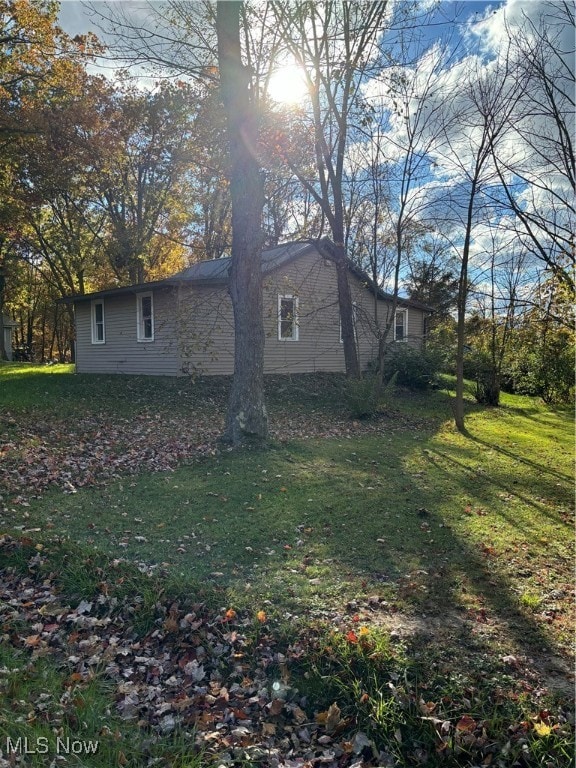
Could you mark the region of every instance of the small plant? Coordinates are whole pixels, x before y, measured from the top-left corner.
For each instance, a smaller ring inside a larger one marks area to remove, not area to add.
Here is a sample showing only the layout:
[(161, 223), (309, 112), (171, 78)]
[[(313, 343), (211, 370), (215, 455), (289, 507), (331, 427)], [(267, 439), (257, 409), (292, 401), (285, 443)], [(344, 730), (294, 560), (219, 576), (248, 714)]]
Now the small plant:
[(520, 600), (521, 605), (525, 607), (534, 612), (535, 612), (539, 609), (541, 604), (541, 600), (539, 596), (533, 593), (528, 592), (521, 595)]
[(394, 393), (397, 376), (393, 375), (385, 383), (381, 383), (375, 374), (367, 373), (360, 379), (352, 379), (347, 381), (345, 385), (345, 398), (351, 417), (358, 419), (366, 419), (373, 418), (380, 407), (390, 400)]
[(345, 387), (345, 399), (351, 415), (353, 418), (364, 419), (373, 417), (377, 409), (378, 402), (377, 382), (375, 376), (367, 375), (360, 379), (352, 379), (347, 381)]

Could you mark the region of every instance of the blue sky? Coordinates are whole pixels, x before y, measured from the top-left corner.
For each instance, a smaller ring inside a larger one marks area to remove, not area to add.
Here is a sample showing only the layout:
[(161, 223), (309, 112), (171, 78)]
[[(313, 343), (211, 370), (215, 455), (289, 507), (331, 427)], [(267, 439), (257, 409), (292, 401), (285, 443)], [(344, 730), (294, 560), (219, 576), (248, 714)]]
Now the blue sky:
[[(486, 7), (498, 8), (507, 3), (496, 3), (478, 2), (474, 0), (457, 1), (451, 0), (442, 0), (438, 9), (435, 13), (426, 35), (431, 40), (443, 35), (449, 27), (457, 27), (475, 16), (483, 16)], [(62, 0), (59, 16), (59, 22), (65, 32), (71, 35), (82, 34), (92, 31), (100, 36), (105, 40), (105, 36), (94, 21), (90, 8), (106, 7), (107, 3), (96, 0), (85, 2), (81, 0)], [(131, 7), (135, 11), (147, 5), (134, 0), (128, 1), (118, 0), (110, 4), (127, 8)], [(150, 5), (161, 6), (163, 3), (151, 1)], [(524, 2), (534, 2), (534, 0), (524, 0)]]
[[(499, 52), (504, 51), (508, 40), (508, 28), (512, 31), (528, 19), (537, 24), (543, 13), (554, 14), (554, 4), (546, 4), (546, 0), (504, 0), (495, 3), (443, 0), (434, 11), (427, 24), (413, 30), (418, 38), (420, 52), (441, 40), (457, 50), (457, 58), (444, 64), (438, 82), (450, 92), (455, 103), (464, 95), (458, 92), (459, 85), (469, 78), (470, 72), (476, 72), (480, 75), (497, 61)], [(101, 6), (104, 13), (108, 4), (95, 2), (85, 3), (78, 0), (64, 0), (61, 5), (60, 24), (67, 33), (74, 35), (92, 31), (106, 41), (91, 14), (90, 8)], [(433, 146), (430, 158), (437, 186), (444, 184), (447, 191), (461, 183), (463, 176), (454, 171), (454, 163), (450, 166), (447, 152), (434, 154)], [(497, 218), (478, 228), (474, 245), (480, 267), (482, 254), (493, 252), (495, 231), (501, 221)], [(132, 14), (145, 13), (143, 9), (150, 6), (161, 7), (162, 2), (143, 2), (132, 0), (132, 2), (114, 2), (114, 6)], [(467, 145), (473, 147), (473, 126), (467, 134), (459, 135), (459, 126), (455, 125), (452, 138), (462, 150), (458, 157), (458, 162), (467, 160), (462, 155)], [(569, 51), (574, 49), (573, 28), (556, 28), (559, 48)], [(536, 184), (536, 197), (529, 203), (541, 208), (545, 207), (552, 187)], [(540, 179), (550, 175), (544, 163), (524, 168), (526, 173)], [(509, 154), (518, 151), (522, 136), (515, 134), (504, 148)], [(402, 122), (388, 128), (391, 140), (397, 139), (400, 147), (402, 136)], [(499, 239), (515, 235), (510, 222), (503, 221), (504, 226), (497, 235)], [(415, 71), (426, 74), (426, 68), (433, 61), (431, 56), (419, 60)], [(423, 10), (433, 7), (433, 0), (420, 0)], [(108, 62), (107, 71), (110, 75), (120, 62)], [(446, 100), (444, 91), (439, 89), (437, 95), (440, 104)], [(385, 92), (386, 84), (384, 79), (381, 94)], [(374, 79), (374, 87), (378, 89), (378, 82)], [(426, 178), (420, 188), (425, 189)], [(511, 247), (505, 242), (505, 251)], [(560, 176), (558, 183), (563, 184)]]

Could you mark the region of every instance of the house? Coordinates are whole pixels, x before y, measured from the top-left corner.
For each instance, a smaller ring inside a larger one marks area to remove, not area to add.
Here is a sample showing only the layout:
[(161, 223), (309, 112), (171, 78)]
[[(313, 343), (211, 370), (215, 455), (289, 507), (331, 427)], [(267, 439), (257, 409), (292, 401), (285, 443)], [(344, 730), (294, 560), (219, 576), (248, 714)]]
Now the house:
[(13, 343), (12, 339), (13, 329), (18, 325), (9, 317), (3, 314), (2, 319), (2, 323), (4, 344), (4, 348), (6, 355), (6, 359), (9, 361), (13, 360)]
[[(71, 297), (75, 307), (76, 329), (76, 368), (78, 373), (117, 373), (176, 376), (194, 373), (207, 375), (232, 374), (234, 365), (234, 326), (232, 305), (227, 288), (230, 257), (197, 263), (167, 279)], [(339, 318), (335, 264), (323, 257), (317, 247), (309, 242), (290, 242), (265, 250), (262, 255), (265, 333), (264, 373), (341, 372), (345, 370)], [(375, 316), (381, 324), (391, 311), (392, 297), (373, 285), (368, 277), (350, 262), (349, 278), (354, 304), (354, 318), (360, 364), (364, 368), (376, 355)], [(397, 341), (418, 346), (422, 344), (429, 307), (400, 298), (391, 335)]]

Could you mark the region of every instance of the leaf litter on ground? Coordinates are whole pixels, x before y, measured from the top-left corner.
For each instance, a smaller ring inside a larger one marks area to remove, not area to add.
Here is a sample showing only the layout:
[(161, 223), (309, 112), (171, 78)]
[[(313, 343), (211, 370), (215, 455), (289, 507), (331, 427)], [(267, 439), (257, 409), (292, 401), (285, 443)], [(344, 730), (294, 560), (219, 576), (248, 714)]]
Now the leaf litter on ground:
[[(52, 577), (39, 573), (46, 553), (38, 551), (29, 559), (27, 575), (13, 568), (1, 569), (0, 604), (0, 640), (30, 653), (30, 662), (50, 656), (68, 668), (70, 683), (79, 689), (96, 674), (101, 674), (114, 683), (114, 705), (122, 720), (136, 722), (148, 739), (161, 739), (180, 728), (195, 732), (195, 747), (208, 758), (217, 756), (220, 765), (233, 765), (235, 760), (251, 760), (278, 768), (323, 766), (330, 768), (378, 764), (360, 757), (369, 748), (376, 760), (375, 746), (361, 731), (346, 739), (337, 731), (342, 722), (335, 702), (326, 713), (311, 713), (308, 701), (289, 685), (286, 669), (304, 652), (297, 643), (281, 648), (273, 632), (266, 631), (266, 614), (260, 610), (252, 616), (238, 614), (231, 608), (213, 612), (200, 603), (181, 609), (177, 602), (167, 606), (160, 601), (155, 606), (157, 616), (154, 626), (143, 637), (134, 630), (134, 614), (138, 611), (139, 595), (128, 596), (121, 602), (108, 595), (104, 583), (96, 599), (70, 602), (63, 600)], [(4, 534), (0, 539), (2, 553), (31, 546), (27, 538), (22, 542)], [(37, 714), (44, 709), (42, 696), (29, 704)]]
[[(114, 415), (94, 414), (72, 418), (45, 417), (31, 413), (20, 413), (17, 417), (7, 412), (0, 414), (0, 486), (6, 494), (3, 504), (27, 505), (31, 497), (38, 497), (51, 487), (60, 487), (64, 493), (75, 493), (79, 488), (105, 484), (120, 477), (146, 472), (165, 472), (203, 457), (217, 455), (223, 426), (224, 402), (217, 410), (210, 402), (193, 407), (186, 416), (167, 416), (144, 410), (132, 418), (120, 418)], [(276, 406), (273, 410), (270, 428), (271, 439), (286, 442), (291, 440), (329, 437), (344, 438), (365, 433), (381, 433), (389, 435), (394, 429), (407, 428), (410, 419), (400, 414), (387, 414), (371, 421), (352, 421), (345, 416), (327, 419), (326, 414), (305, 412), (299, 414), (290, 409)]]
[[(57, 573), (49, 568), (50, 544), (35, 547), (32, 539), (1, 535), (0, 540), (2, 559), (17, 553), (24, 557), (26, 569), (8, 565), (0, 570), (0, 641), (22, 652), (31, 664), (48, 657), (67, 670), (68, 680), (62, 707), (73, 707), (77, 692), (98, 674), (112, 683), (115, 712), (124, 723), (136, 724), (145, 742), (152, 745), (182, 731), (192, 735), (195, 751), (201, 755), (205, 765), (232, 766), (250, 765), (271, 768), (391, 768), (400, 764), (394, 752), (376, 743), (372, 734), (363, 730), (355, 712), (343, 711), (336, 700), (321, 712), (307, 696), (301, 693), (291, 673), (312, 655), (325, 662), (333, 653), (332, 645), (319, 640), (311, 629), (286, 641), (267, 625), (267, 615), (262, 609), (241, 613), (230, 607), (215, 609), (203, 602), (182, 604), (159, 596), (154, 606), (154, 621), (145, 633), (136, 629), (135, 620), (143, 597), (132, 591), (120, 598), (109, 587), (114, 571), (127, 563), (116, 559), (94, 597), (69, 600), (58, 587)], [(573, 721), (568, 711), (561, 708), (553, 714), (544, 708), (531, 719), (510, 723), (504, 744), (494, 740), (488, 720), (469, 714), (475, 690), (464, 687), (459, 701), (446, 694), (441, 701), (431, 700), (432, 690), (425, 682), (410, 685), (391, 669), (387, 686), (390, 700), (401, 716), (390, 739), (400, 748), (420, 721), (431, 729), (436, 764), (471, 765), (468, 759), (475, 755), (479, 765), (509, 765), (497, 759), (532, 740), (571, 736)], [(369, 630), (356, 612), (332, 617), (332, 640), (350, 649), (349, 665), (379, 655)], [(29, 718), (48, 717), (44, 693), (29, 701)], [(427, 764), (431, 746), (417, 745), (409, 754), (411, 764)], [(522, 659), (505, 658), (502, 663), (519, 675), (526, 674)], [(502, 685), (501, 701), (520, 695)], [(520, 677), (515, 688), (526, 691), (534, 689)], [(360, 693), (358, 708), (371, 699), (365, 691)], [(158, 765), (158, 758), (150, 758), (148, 765)]]

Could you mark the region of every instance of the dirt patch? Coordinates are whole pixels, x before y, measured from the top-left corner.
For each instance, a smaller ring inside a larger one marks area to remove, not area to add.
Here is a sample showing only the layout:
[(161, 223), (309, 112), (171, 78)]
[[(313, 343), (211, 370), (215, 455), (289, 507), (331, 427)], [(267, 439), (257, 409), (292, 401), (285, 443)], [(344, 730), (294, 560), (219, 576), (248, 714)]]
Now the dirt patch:
[(467, 612), (451, 609), (436, 613), (409, 614), (398, 610), (375, 595), (362, 602), (354, 601), (347, 606), (349, 618), (355, 617), (366, 626), (375, 626), (388, 632), (392, 642), (401, 643), (411, 650), (412, 654), (426, 651), (426, 647), (444, 648), (447, 655), (453, 654), (454, 668), (465, 666), (468, 659), (478, 662), (481, 656), (487, 653), (491, 660), (496, 656), (504, 672), (526, 680), (527, 684), (537, 689), (545, 689), (570, 700), (574, 698), (575, 680), (573, 658), (550, 651), (544, 652), (537, 649), (527, 654), (525, 647), (521, 653), (511, 646), (509, 628), (505, 619), (492, 617), (489, 623), (475, 621)]

